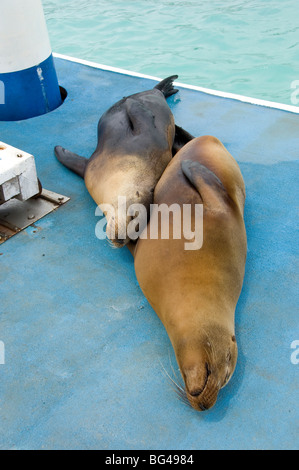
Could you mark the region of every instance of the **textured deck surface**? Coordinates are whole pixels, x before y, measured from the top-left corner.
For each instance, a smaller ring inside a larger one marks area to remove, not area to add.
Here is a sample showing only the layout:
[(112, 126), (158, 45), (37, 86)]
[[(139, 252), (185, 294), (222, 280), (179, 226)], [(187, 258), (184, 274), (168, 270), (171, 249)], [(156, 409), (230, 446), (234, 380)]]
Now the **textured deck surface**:
[(215, 409), (201, 415), (179, 401), (161, 365), (173, 376), (172, 368), (178, 373), (171, 345), (163, 326), (141, 293), (135, 277), (132, 258), (127, 249), (115, 250), (95, 237), (95, 204), (87, 193), (83, 181), (60, 165), (52, 154), (54, 145), (59, 144), (88, 157), (95, 148), (97, 123), (101, 114), (123, 96), (151, 88), (155, 84), (150, 80), (122, 75), (56, 59), (60, 84), (68, 90), (68, 97), (63, 106), (48, 115), (17, 123), (0, 123), (0, 140), (35, 155), (39, 176), (45, 188), (72, 197), (70, 202), (0, 247), (0, 340), (5, 343), (6, 365), (0, 365), (0, 448), (34, 449), (293, 449), (299, 446), (298, 376), (299, 366), (291, 363), (291, 342), (299, 340), (298, 317), (298, 206), (299, 116), (294, 114), (207, 95), (197, 91), (183, 89), (168, 101), (178, 123), (195, 135), (213, 134), (219, 138), (239, 162), (247, 186), (246, 223), (248, 235), (248, 261), (243, 291), (237, 309), (237, 333), (240, 352), (237, 370), (231, 382), (221, 393)]

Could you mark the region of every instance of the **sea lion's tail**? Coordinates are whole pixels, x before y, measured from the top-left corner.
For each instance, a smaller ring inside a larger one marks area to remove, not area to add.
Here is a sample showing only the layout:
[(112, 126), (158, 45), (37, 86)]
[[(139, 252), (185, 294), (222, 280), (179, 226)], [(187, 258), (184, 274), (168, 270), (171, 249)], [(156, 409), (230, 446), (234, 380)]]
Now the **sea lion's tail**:
[(164, 94), (165, 98), (167, 98), (174, 94), (176, 94), (179, 90), (174, 88), (173, 85), (173, 81), (177, 79), (178, 77), (178, 75), (174, 75), (172, 76), (167, 78), (162, 81), (157, 85), (154, 87), (159, 90)]
[(60, 146), (56, 146), (54, 150), (56, 157), (58, 160), (60, 162), (66, 167), (83, 178), (85, 173), (86, 168), (88, 161), (89, 160), (85, 158), (69, 151)]

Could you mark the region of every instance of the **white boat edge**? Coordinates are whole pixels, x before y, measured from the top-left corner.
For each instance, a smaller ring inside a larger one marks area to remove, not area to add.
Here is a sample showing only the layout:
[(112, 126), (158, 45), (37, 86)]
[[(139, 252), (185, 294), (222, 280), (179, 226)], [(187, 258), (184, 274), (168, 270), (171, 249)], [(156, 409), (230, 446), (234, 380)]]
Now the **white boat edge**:
[[(292, 105), (288, 105), (249, 97), (241, 95), (214, 90), (192, 85), (184, 84), (185, 83), (175, 82), (176, 86), (183, 88), (194, 90), (211, 95), (223, 98), (226, 98), (250, 104), (260, 106), (281, 110), (297, 114), (299, 114), (299, 107)], [(66, 60), (87, 66), (103, 70), (140, 78), (150, 79), (152, 80), (161, 81), (161, 78), (130, 71), (123, 69), (109, 66), (90, 61), (85, 60), (54, 52), (53, 57)]]

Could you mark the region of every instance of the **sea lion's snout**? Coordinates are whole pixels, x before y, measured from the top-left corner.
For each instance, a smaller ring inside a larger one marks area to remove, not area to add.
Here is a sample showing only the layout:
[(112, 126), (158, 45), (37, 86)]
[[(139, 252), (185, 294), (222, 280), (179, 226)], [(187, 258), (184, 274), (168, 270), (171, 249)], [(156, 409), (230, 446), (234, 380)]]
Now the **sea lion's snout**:
[(205, 411), (211, 409), (216, 403), (219, 391), (218, 385), (208, 363), (199, 363), (192, 367), (181, 371), (185, 382), (186, 390), (186, 394), (190, 404), (195, 409), (199, 411)]
[(130, 238), (127, 235), (127, 229), (128, 225), (132, 219), (132, 217), (126, 217), (123, 221), (123, 226), (121, 227), (120, 221), (118, 215), (114, 216), (110, 216), (110, 217), (106, 215), (107, 221), (106, 235), (110, 243), (116, 248), (122, 248), (130, 242)]
[(106, 235), (110, 243), (116, 248), (120, 248), (132, 241), (136, 241), (147, 225), (150, 214), (150, 207), (153, 201), (153, 191), (149, 187), (144, 189), (140, 188), (131, 193), (127, 192), (123, 198), (123, 202), (113, 204), (113, 210), (109, 210), (105, 213), (107, 221)]
[(184, 341), (184, 347), (179, 349), (178, 356), (178, 360), (180, 368), (185, 384), (186, 397), (193, 408), (199, 411), (205, 411), (210, 409), (216, 404), (219, 392), (230, 380), (236, 367), (238, 351), (235, 337), (217, 328), (214, 332), (211, 332), (209, 338), (195, 343), (191, 341)]

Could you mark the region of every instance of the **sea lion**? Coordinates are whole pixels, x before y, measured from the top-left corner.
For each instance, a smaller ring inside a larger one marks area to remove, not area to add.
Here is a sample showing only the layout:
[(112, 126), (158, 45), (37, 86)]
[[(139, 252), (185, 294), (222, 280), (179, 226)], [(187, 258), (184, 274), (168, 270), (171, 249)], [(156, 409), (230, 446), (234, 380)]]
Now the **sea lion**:
[[(245, 200), (245, 185), (238, 164), (218, 139), (211, 136), (204, 136), (191, 141), (180, 150), (170, 163), (157, 184), (154, 195), (154, 205), (148, 225), (135, 246), (130, 245), (130, 249), (134, 256), (137, 280), (144, 294), (162, 321), (171, 340), (185, 385), (184, 393), (192, 407), (200, 411), (210, 409), (216, 402), (219, 390), (225, 386), (232, 376), (236, 365), (238, 352), (235, 334), (235, 310), (241, 291), (244, 277), (247, 247), (246, 231), (243, 217)], [(164, 215), (161, 216), (157, 239), (151, 239), (152, 225), (156, 223), (158, 206), (162, 204), (169, 206), (177, 203), (183, 211), (183, 205), (191, 205), (192, 231), (196, 225), (195, 210), (196, 204), (203, 205), (203, 243), (201, 249), (186, 249), (186, 240), (181, 230), (181, 239), (174, 239), (172, 233), (175, 217), (170, 218), (170, 239), (161, 239), (161, 225)]]
[[(118, 196), (126, 198), (127, 208), (133, 204), (141, 204), (148, 209), (153, 199), (153, 194), (155, 186), (172, 157), (172, 148), (175, 152), (194, 137), (175, 125), (174, 118), (165, 99), (179, 91), (173, 87), (173, 81), (179, 77), (175, 75), (162, 81), (151, 90), (132, 95), (123, 99), (110, 108), (101, 118), (98, 125), (98, 144), (96, 149), (89, 160), (79, 156), (59, 146), (55, 147), (55, 155), (61, 163), (85, 179), (86, 186), (92, 197), (100, 208), (108, 205), (113, 208), (110, 212), (103, 208), (107, 221), (106, 234), (116, 247), (120, 247), (128, 243), (130, 239), (126, 231), (124, 237), (120, 236), (118, 206)], [(127, 216), (125, 211), (126, 228), (133, 217)]]

